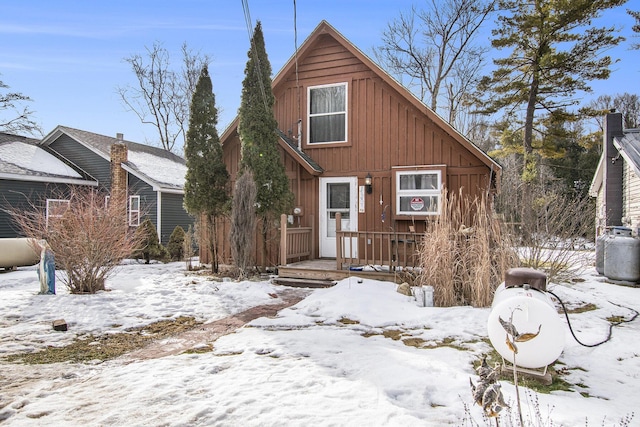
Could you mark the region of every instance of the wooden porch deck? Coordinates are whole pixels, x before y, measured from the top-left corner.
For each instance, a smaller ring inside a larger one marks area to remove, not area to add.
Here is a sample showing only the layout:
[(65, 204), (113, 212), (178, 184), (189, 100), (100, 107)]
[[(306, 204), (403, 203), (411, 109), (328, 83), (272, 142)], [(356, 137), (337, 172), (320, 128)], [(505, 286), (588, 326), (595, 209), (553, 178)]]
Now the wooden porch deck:
[[(278, 268), (278, 277), (272, 281), (276, 283), (304, 287), (324, 287), (333, 286), (337, 281), (354, 276), (370, 279), (402, 283), (408, 275), (399, 273), (406, 269), (414, 269), (417, 265), (416, 249), (422, 237), (413, 233), (353, 231), (341, 231), (341, 215), (336, 213), (336, 259), (316, 258), (314, 241), (315, 231), (313, 227), (288, 227), (286, 214), (281, 216), (280, 257), (281, 264)], [(297, 262), (289, 262), (294, 260), (307, 259)]]
[(374, 271), (360, 270), (354, 270), (347, 268), (337, 269), (337, 261), (334, 259), (317, 259), (313, 260), (309, 260), (278, 266), (278, 277), (273, 280), (275, 283), (292, 286), (309, 287), (329, 287), (335, 285), (336, 282), (349, 277), (359, 277), (369, 279), (402, 283), (402, 278), (395, 272)]

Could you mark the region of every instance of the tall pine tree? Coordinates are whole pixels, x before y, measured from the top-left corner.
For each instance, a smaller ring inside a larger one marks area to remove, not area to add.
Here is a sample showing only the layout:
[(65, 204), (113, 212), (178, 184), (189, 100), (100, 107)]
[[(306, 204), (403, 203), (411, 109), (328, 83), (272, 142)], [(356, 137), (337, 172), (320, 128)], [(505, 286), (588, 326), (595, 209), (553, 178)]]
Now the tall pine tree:
[(276, 226), (276, 221), (280, 214), (287, 212), (292, 206), (293, 196), (289, 188), (289, 183), (278, 147), (277, 124), (273, 111), (274, 99), (271, 83), (271, 68), (266, 51), (261, 23), (257, 22), (251, 42), (243, 83), (241, 105), (239, 111), (239, 125), (238, 130), (242, 145), (241, 173), (247, 169), (252, 170), (257, 190), (256, 203), (257, 216), (261, 219), (263, 243), (262, 248), (263, 262), (266, 262), (267, 246), (267, 238), (271, 229)]
[(608, 78), (610, 73), (611, 57), (601, 55), (607, 49), (618, 44), (623, 39), (615, 35), (616, 27), (592, 27), (592, 20), (598, 17), (601, 11), (621, 5), (626, 0), (537, 0), (525, 2), (518, 0), (500, 0), (497, 8), (502, 12), (497, 27), (493, 32), (492, 46), (499, 49), (510, 49), (509, 56), (493, 60), (497, 67), (492, 74), (481, 81), (480, 90), (484, 94), (483, 111), (489, 113), (504, 111), (513, 119), (521, 115), (524, 117), (523, 130), (523, 147), (525, 163), (523, 174), (525, 182), (537, 178), (537, 157), (534, 152), (534, 133), (537, 123), (537, 112), (542, 110), (544, 115), (577, 103), (575, 95), (578, 91), (590, 91), (589, 81)]
[(532, 202), (531, 185), (538, 181), (540, 170), (540, 152), (534, 148), (535, 131), (542, 132), (539, 119), (577, 103), (576, 92), (590, 91), (589, 81), (609, 78), (611, 58), (602, 54), (609, 48), (618, 44), (623, 39), (616, 35), (616, 27), (594, 27), (591, 22), (600, 15), (601, 11), (618, 6), (626, 0), (534, 0), (525, 2), (518, 0), (499, 0), (497, 8), (501, 14), (498, 19), (498, 26), (493, 32), (492, 47), (510, 50), (508, 56), (493, 60), (497, 67), (491, 75), (482, 79), (479, 88), (482, 98), (482, 111), (486, 113), (504, 112), (510, 122), (518, 122), (521, 116), (523, 155), (521, 178), (523, 182), (522, 188), (521, 223), (532, 222)]
[(217, 225), (220, 217), (229, 210), (229, 174), (223, 161), (223, 155), (222, 146), (216, 128), (218, 117), (212, 85), (206, 64), (201, 71), (191, 103), (189, 126), (186, 137), (185, 150), (187, 169), (184, 201), (185, 209), (194, 216), (201, 216), (206, 227), (208, 239), (207, 248), (210, 252), (212, 260), (212, 272), (218, 272), (219, 267), (217, 233)]

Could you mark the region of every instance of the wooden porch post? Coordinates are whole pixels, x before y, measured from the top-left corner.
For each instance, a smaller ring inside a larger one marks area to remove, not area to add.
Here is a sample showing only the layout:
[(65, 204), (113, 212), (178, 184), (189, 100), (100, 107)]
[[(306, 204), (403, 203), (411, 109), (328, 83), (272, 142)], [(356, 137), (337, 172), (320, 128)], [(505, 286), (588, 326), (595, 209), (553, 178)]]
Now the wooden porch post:
[(342, 249), (340, 231), (341, 233), (341, 213), (337, 212), (336, 215), (336, 258), (337, 270), (342, 270)]
[(281, 216), (280, 227), (281, 231), (280, 246), (280, 265), (287, 265), (287, 215), (283, 213)]
[(316, 238), (315, 218), (313, 214), (312, 213), (309, 217), (310, 222), (311, 226), (310, 251), (310, 259), (316, 259), (315, 246), (315, 236)]

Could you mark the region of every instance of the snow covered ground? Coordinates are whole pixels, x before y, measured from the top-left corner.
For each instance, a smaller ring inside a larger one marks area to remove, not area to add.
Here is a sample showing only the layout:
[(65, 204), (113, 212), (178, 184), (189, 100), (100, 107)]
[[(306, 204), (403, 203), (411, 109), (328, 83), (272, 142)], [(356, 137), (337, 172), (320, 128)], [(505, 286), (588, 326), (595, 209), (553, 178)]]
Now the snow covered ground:
[[(348, 278), (332, 288), (302, 291), (306, 298), (272, 318), (259, 318), (212, 343), (213, 351), (140, 360), (123, 357), (102, 363), (34, 365), (7, 363), (4, 355), (69, 343), (77, 336), (105, 334), (180, 316), (194, 316), (203, 322), (212, 322), (257, 305), (283, 302), (272, 294), (281, 294), (284, 289), (269, 282), (214, 282), (205, 276), (185, 273), (183, 263), (125, 265), (108, 282), (109, 291), (91, 295), (71, 295), (59, 286), (57, 295), (40, 295), (35, 266), (0, 274), (0, 424), (10, 426), (112, 426), (389, 426), (494, 425), (483, 418), (481, 408), (472, 403), (468, 378), (478, 381), (471, 363), (491, 348), (486, 342), (489, 309), (419, 307), (412, 298), (398, 294), (393, 283)], [(594, 348), (581, 347), (571, 336), (563, 318), (567, 343), (556, 367), (566, 368), (565, 380), (574, 385), (574, 391), (537, 394), (521, 389), (526, 420), (538, 413), (544, 418), (531, 425), (576, 426), (640, 426), (640, 319), (614, 327), (612, 340)], [(570, 315), (575, 332), (583, 343), (595, 343), (607, 337), (609, 316), (631, 317), (640, 307), (640, 289), (606, 283), (592, 268), (583, 272), (584, 281), (570, 285), (549, 284), (549, 288), (572, 307), (593, 303), (598, 309)], [(392, 338), (393, 331), (434, 344), (432, 348), (417, 348)], [(51, 321), (62, 317), (70, 324), (67, 332), (54, 332)], [(501, 387), (507, 400), (514, 404), (515, 388), (504, 380)], [(452, 346), (436, 345), (451, 340)], [(503, 417), (500, 425), (511, 425)]]

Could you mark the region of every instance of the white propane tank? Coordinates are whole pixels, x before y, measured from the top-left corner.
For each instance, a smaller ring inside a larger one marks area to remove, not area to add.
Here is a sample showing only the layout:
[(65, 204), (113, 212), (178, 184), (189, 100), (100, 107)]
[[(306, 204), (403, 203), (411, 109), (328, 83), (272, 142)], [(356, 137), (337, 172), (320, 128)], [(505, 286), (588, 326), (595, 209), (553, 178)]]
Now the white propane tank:
[(37, 244), (33, 239), (25, 238), (0, 238), (0, 268), (6, 268), (36, 265), (40, 260), (40, 255)]
[[(496, 350), (507, 362), (514, 363), (514, 354), (507, 344), (507, 334), (499, 319), (511, 321), (518, 334), (535, 334), (540, 330), (537, 336), (527, 341), (514, 343), (518, 351), (515, 357), (515, 364), (520, 367), (532, 369), (543, 368), (556, 360), (563, 351), (565, 334), (563, 324), (550, 297), (546, 292), (546, 275), (543, 286), (539, 286), (539, 273), (534, 269), (510, 269), (505, 276), (505, 282), (496, 289), (490, 315), (488, 319), (488, 335), (493, 346)], [(527, 276), (535, 275), (529, 285)], [(515, 282), (522, 281), (521, 285), (513, 285), (515, 276)]]

